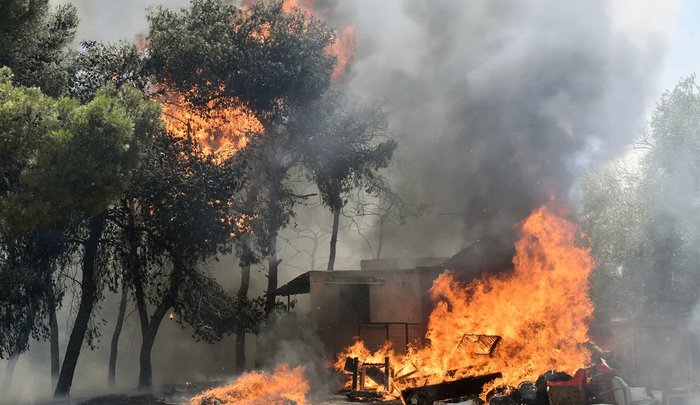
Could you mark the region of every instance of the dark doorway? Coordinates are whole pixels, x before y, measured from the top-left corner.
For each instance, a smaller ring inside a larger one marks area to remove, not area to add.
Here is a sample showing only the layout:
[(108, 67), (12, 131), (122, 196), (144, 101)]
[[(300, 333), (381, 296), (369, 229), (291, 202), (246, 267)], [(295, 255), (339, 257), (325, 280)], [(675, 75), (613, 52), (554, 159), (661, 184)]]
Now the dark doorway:
[(370, 322), (370, 300), (369, 285), (365, 284), (341, 284), (339, 289), (340, 303), (340, 317), (339, 322), (346, 324), (361, 324)]

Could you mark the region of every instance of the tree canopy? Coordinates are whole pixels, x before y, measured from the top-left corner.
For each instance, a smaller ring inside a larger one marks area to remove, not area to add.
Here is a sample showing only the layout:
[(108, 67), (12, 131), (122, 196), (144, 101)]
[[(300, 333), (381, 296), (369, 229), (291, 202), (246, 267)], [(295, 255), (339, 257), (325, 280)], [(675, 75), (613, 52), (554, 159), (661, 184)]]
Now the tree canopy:
[(150, 134), (157, 130), (159, 123), (157, 105), (145, 99), (141, 93), (129, 87), (101, 90), (92, 101), (83, 105), (70, 98), (53, 99), (36, 89), (13, 86), (8, 69), (4, 73), (0, 78), (0, 157), (2, 161), (0, 175), (3, 180), (0, 190), (0, 214), (9, 227), (23, 230), (74, 220), (81, 215), (89, 215), (101, 211), (123, 191), (129, 183), (132, 171), (139, 162), (139, 155)]
[(600, 306), (619, 316), (668, 317), (687, 317), (698, 297), (700, 255), (695, 247), (700, 240), (700, 182), (700, 90), (693, 75), (680, 81), (678, 85), (662, 96), (650, 121), (648, 131), (636, 146), (643, 154), (637, 167), (612, 166), (590, 175), (584, 183), (585, 196), (583, 210), (583, 218), (592, 242), (593, 253), (598, 265), (594, 287)]
[(21, 0), (7, 0), (0, 3), (0, 66), (9, 66), (15, 73), (17, 83), (25, 86), (38, 87), (45, 93), (54, 97), (64, 95), (69, 77), (67, 69), (70, 63), (71, 52), (69, 46), (73, 39), (78, 22), (76, 10), (73, 6), (67, 5), (51, 9), (48, 0), (27, 1)]
[(194, 106), (202, 108), (215, 101), (218, 106), (245, 105), (262, 121), (271, 121), (274, 115), (281, 116), (292, 106), (306, 104), (318, 97), (328, 88), (336, 58), (325, 51), (335, 36), (329, 26), (313, 17), (299, 11), (288, 13), (283, 10), (282, 2), (257, 2), (245, 9), (237, 8), (221, 0), (193, 0), (190, 8), (175, 12), (159, 7), (149, 15), (150, 28), (149, 47), (151, 53), (149, 65), (160, 82), (176, 89)]

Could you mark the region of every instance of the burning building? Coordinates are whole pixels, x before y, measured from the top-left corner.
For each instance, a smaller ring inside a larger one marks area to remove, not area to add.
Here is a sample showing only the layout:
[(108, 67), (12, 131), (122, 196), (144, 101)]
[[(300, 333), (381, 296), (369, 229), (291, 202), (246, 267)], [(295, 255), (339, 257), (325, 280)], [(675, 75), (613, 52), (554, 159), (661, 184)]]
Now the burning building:
[(311, 310), (305, 315), (316, 325), (325, 347), (326, 354), (333, 358), (358, 338), (363, 341), (370, 350), (376, 351), (388, 343), (399, 353), (405, 353), (409, 345), (419, 343), (424, 338), (433, 304), (428, 292), (439, 275), (449, 268), (460, 281), (470, 281), (488, 273), (493, 273), (509, 269), (512, 265), (513, 249), (493, 237), (485, 237), (450, 258), (425, 258), (361, 260), (359, 270), (328, 271), (311, 271), (301, 274), (276, 291), (276, 295), (288, 298), (302, 294), (308, 295)]

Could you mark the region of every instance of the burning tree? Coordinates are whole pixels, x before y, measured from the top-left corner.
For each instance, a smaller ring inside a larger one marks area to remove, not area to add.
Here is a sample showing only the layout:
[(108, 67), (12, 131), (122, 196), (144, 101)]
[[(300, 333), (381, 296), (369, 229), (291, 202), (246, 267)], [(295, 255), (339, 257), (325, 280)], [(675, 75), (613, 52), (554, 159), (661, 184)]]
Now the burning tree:
[[(242, 234), (240, 213), (236, 209), (234, 199), (240, 186), (241, 160), (231, 158), (247, 133), (240, 120), (233, 121), (242, 114), (225, 110), (215, 118), (216, 111), (200, 115), (188, 109), (181, 97), (159, 95), (154, 96), (163, 103), (162, 118), (164, 126), (141, 158), (141, 163), (129, 188), (110, 209), (109, 221), (114, 230), (109, 234), (114, 248), (111, 254), (118, 264), (115, 279), (121, 279), (122, 297), (119, 317), (112, 340), (112, 352), (110, 356), (110, 379), (114, 378), (117, 344), (126, 304), (126, 292), (132, 289), (140, 322), (142, 337), (140, 356), (139, 387), (149, 387), (152, 382), (151, 353), (160, 324), (167, 313), (180, 324), (192, 327), (196, 338), (211, 342), (234, 330), (248, 330), (254, 327), (259, 317), (255, 304), (246, 300), (229, 297), (215, 280), (201, 268), (203, 263), (229, 251), (232, 242)], [(85, 43), (75, 65), (71, 90), (79, 97), (89, 99), (94, 89), (109, 83), (130, 83), (153, 95), (155, 86), (149, 86), (150, 77), (145, 68), (147, 60), (145, 54), (130, 44), (107, 45), (91, 42)], [(224, 141), (216, 149), (208, 135), (215, 131)], [(149, 306), (154, 307), (149, 315)]]
[(251, 201), (255, 206), (255, 239), (268, 262), (268, 288), (265, 308), (268, 314), (274, 309), (279, 261), (277, 257), (277, 233), (289, 220), (296, 195), (285, 183), (290, 171), (299, 161), (299, 139), (305, 135), (290, 131), (288, 123), (291, 112), (317, 99), (329, 86), (335, 58), (326, 51), (334, 38), (332, 30), (322, 22), (298, 10), (287, 13), (281, 3), (264, 4), (258, 3), (244, 9), (238, 9), (222, 1), (208, 0), (194, 0), (190, 8), (177, 14), (160, 8), (150, 15), (150, 41), (151, 67), (161, 82), (182, 96), (193, 109), (245, 109), (255, 117), (262, 127), (261, 135), (250, 139), (247, 150), (248, 166), (253, 178)]
[[(220, 340), (224, 334), (239, 329), (253, 329), (260, 317), (255, 305), (244, 299), (239, 300), (228, 296), (214, 279), (200, 268), (200, 264), (230, 250), (233, 239), (237, 235), (240, 216), (233, 201), (238, 184), (236, 180), (239, 167), (236, 161), (215, 162), (214, 156), (198, 154), (198, 144), (190, 138), (179, 138), (163, 132), (155, 140), (122, 203), (121, 212), (124, 248), (126, 252), (125, 272), (134, 290), (143, 339), (140, 356), (139, 386), (150, 386), (152, 381), (151, 351), (161, 322), (170, 310), (179, 324), (190, 325), (196, 338), (211, 342)], [(148, 303), (154, 305), (153, 313), (148, 313)]]

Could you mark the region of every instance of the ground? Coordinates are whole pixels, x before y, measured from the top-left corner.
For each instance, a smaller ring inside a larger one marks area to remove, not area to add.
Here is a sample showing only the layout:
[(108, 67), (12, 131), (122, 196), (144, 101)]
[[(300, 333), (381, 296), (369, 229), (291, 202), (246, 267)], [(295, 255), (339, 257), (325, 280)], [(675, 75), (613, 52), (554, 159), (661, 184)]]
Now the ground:
[[(158, 398), (149, 394), (144, 394), (140, 395), (111, 395), (96, 397), (88, 399), (77, 399), (47, 403), (41, 405), (180, 405), (187, 404), (190, 397), (174, 397), (167, 399)], [(358, 402), (351, 402), (341, 395), (335, 395), (320, 403), (316, 403), (311, 405), (339, 405), (358, 404)], [(389, 405), (396, 405), (401, 403), (397, 401), (395, 402), (379, 402), (373, 404)], [(372, 405), (373, 403), (365, 402), (360, 404)], [(470, 404), (468, 401), (460, 404)]]
[[(188, 398), (176, 398), (164, 399), (149, 395), (109, 395), (86, 399), (77, 399), (47, 403), (41, 405), (180, 405), (188, 403)], [(323, 402), (315, 405), (338, 405), (357, 404), (357, 402), (350, 402), (346, 400), (344, 396), (335, 396)], [(391, 403), (382, 403), (384, 405)]]

